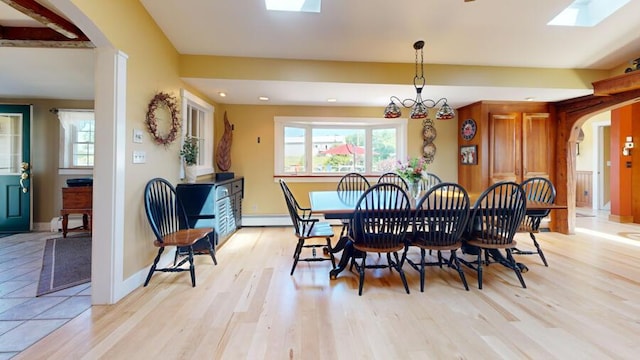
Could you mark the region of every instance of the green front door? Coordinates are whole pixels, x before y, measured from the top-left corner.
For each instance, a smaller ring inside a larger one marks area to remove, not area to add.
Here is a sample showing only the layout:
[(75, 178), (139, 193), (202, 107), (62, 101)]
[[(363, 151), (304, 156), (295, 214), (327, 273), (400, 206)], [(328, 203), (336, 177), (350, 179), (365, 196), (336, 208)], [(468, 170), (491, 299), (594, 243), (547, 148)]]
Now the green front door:
[(0, 233), (26, 232), (30, 231), (31, 225), (30, 150), (31, 105), (0, 105)]

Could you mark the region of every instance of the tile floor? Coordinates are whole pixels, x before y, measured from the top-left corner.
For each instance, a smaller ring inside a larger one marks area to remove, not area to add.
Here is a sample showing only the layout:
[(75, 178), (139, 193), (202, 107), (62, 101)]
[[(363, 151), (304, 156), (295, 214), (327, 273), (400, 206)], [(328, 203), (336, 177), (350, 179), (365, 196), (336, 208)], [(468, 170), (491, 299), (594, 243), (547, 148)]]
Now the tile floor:
[(42, 264), (42, 258), (46, 239), (61, 235), (48, 232), (32, 232), (34, 233), (19, 234), (0, 238), (0, 360), (9, 359), (13, 357), (70, 320), (91, 307), (91, 287), (89, 283), (56, 292), (39, 297), (35, 297)]

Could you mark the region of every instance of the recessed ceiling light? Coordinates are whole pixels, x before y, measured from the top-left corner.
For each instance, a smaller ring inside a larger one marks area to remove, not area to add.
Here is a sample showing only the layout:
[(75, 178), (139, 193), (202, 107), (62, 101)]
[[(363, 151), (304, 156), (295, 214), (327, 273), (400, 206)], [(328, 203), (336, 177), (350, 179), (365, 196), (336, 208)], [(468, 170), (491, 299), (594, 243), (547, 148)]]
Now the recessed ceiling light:
[(328, 97), (327, 102), (337, 102), (337, 99), (335, 98), (329, 98)]
[(321, 0), (265, 0), (266, 9), (274, 11), (283, 11), (304, 12), (308, 12), (319, 13), (321, 6)]
[(528, 101), (534, 101), (534, 98), (532, 97), (526, 97), (525, 100)]
[(629, 2), (631, 0), (574, 0), (571, 4), (552, 19), (547, 25), (584, 27), (592, 27), (611, 15)]
[(269, 101), (269, 97), (265, 96), (260, 96), (257, 98), (261, 101)]
[(224, 92), (220, 92), (217, 94), (221, 97), (225, 97), (228, 95)]

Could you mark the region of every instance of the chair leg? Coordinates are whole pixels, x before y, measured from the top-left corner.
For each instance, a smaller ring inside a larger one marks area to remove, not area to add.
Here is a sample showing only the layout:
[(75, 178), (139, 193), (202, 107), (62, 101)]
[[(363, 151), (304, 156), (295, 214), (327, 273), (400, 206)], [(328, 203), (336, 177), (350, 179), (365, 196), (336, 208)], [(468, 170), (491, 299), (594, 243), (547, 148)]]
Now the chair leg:
[(152, 276), (156, 269), (157, 265), (162, 253), (164, 252), (164, 247), (160, 247), (152, 265), (150, 268), (149, 272), (145, 281), (144, 286), (145, 287), (147, 286)]
[(195, 287), (196, 285), (195, 271), (194, 258), (193, 246), (189, 246), (189, 251), (188, 255), (189, 267), (190, 276), (191, 276), (192, 287)]
[(548, 267), (548, 264), (543, 252), (533, 233), (530, 233), (530, 236), (533, 241), (535, 248), (536, 246), (537, 252), (546, 267)]
[(420, 250), (421, 254), (421, 261), (419, 270), (420, 276), (420, 292), (424, 292), (425, 272), (425, 267), (426, 259), (425, 261), (426, 254), (426, 250), (421, 248)]
[(513, 269), (517, 276), (523, 288), (527, 288), (523, 278), (519, 267), (516, 263), (511, 252), (511, 249), (506, 249), (507, 259), (511, 264)]
[(300, 254), (304, 244), (304, 240), (303, 239), (299, 239), (294, 254), (294, 260), (290, 274), (291, 275), (293, 275), (294, 272), (298, 262)]
[(464, 272), (463, 272), (456, 254), (456, 250), (451, 250), (451, 255), (449, 261), (450, 267), (452, 263), (453, 264), (454, 264), (457, 271), (466, 290), (469, 291), (469, 289)]
[(482, 256), (483, 251), (479, 251), (478, 255), (477, 256), (477, 265), (476, 270), (478, 274), (478, 288), (481, 289), (482, 289)]
[(334, 269), (336, 268), (335, 259), (333, 252), (331, 251), (332, 249), (331, 242), (331, 238), (327, 237), (326, 240), (327, 242), (328, 254), (331, 260), (330, 260), (332, 264), (332, 269)]
[(404, 262), (406, 259), (406, 252), (407, 250), (406, 247), (399, 262), (397, 262), (398, 260), (398, 256), (397, 252), (393, 253), (396, 260), (396, 269), (399, 273), (407, 294), (410, 294), (410, 292), (405, 274), (403, 270), (403, 266)]
[[(207, 241), (209, 253), (213, 261), (214, 265), (217, 265), (217, 260), (215, 256), (215, 249), (213, 245), (212, 244), (211, 238), (208, 238)], [(214, 234), (210, 234), (212, 238), (213, 235)]]
[(360, 266), (359, 267), (356, 261), (355, 263), (355, 259), (353, 260), (356, 266), (356, 268), (359, 272), (359, 296), (363, 295), (362, 294), (363, 286), (365, 277), (366, 259), (367, 254), (368, 253), (364, 252), (362, 257), (362, 261)]

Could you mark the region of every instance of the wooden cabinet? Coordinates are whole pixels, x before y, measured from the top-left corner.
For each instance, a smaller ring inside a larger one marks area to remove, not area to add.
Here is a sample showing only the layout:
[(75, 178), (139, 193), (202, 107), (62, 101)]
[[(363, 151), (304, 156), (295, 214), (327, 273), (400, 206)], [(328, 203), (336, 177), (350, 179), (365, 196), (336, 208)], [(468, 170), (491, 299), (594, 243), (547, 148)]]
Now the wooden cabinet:
[(244, 190), (244, 179), (241, 177), (228, 180), (208, 183), (180, 184), (176, 185), (176, 191), (185, 209), (188, 219), (190, 227), (214, 227), (215, 233), (214, 246), (219, 245), (228, 239), (237, 229), (241, 227), (242, 205), (242, 201)]
[[(509, 180), (519, 182), (531, 177), (539, 176), (546, 177), (554, 181), (555, 141), (557, 133), (555, 116), (547, 102), (511, 102), (482, 101), (458, 108), (458, 147), (477, 146), (477, 164), (469, 164), (458, 161), (458, 182), (470, 193), (480, 193), (493, 183)], [(476, 125), (476, 136), (464, 136), (464, 125), (472, 120)]]
[(496, 114), (490, 113), (489, 118), (489, 175), (491, 184), (501, 181), (514, 181), (519, 183), (529, 178), (541, 176), (549, 179), (549, 170), (551, 166), (553, 145), (551, 141), (549, 113), (520, 113)]
[[(83, 186), (81, 187), (68, 187), (62, 188), (62, 208), (60, 212), (62, 219), (62, 227), (63, 237), (66, 237), (68, 232), (73, 231), (86, 231), (91, 232), (92, 226), (92, 186)], [(70, 214), (82, 214), (83, 218), (82, 227), (69, 229), (68, 226)]]

